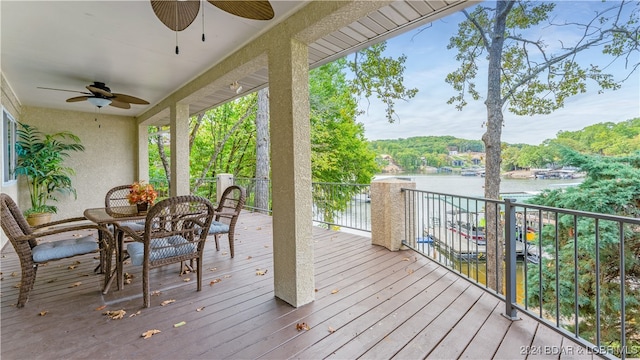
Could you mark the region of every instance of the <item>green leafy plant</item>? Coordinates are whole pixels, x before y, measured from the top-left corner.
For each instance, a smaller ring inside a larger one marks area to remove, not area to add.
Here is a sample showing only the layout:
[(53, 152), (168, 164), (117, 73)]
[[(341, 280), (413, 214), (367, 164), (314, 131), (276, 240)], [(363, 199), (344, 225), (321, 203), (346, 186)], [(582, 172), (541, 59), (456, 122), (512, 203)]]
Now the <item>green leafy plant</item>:
[(25, 215), (36, 213), (57, 213), (57, 207), (48, 204), (49, 201), (57, 201), (56, 194), (73, 194), (76, 198), (76, 191), (72, 186), (70, 176), (76, 174), (72, 168), (64, 166), (64, 160), (69, 157), (71, 151), (84, 151), (84, 147), (77, 136), (69, 132), (60, 132), (52, 134), (44, 134), (35, 127), (20, 122), (17, 132), (18, 138), (16, 143), (17, 163), (15, 171), (17, 175), (26, 177), (31, 201), (31, 208), (25, 211)]

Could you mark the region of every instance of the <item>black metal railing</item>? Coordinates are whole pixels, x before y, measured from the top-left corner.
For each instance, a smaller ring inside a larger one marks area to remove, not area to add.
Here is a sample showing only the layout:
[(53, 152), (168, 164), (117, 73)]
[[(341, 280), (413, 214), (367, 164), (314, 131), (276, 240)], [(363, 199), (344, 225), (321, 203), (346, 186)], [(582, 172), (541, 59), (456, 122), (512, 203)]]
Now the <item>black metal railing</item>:
[[(272, 197), (271, 190), (271, 183), (269, 179), (247, 178), (238, 178), (234, 178), (234, 184), (245, 188), (246, 192), (246, 200), (243, 208), (264, 213), (271, 214)], [(261, 195), (267, 193), (266, 197)]]
[(505, 316), (517, 318), (517, 311), (523, 311), (560, 333), (571, 336), (596, 354), (605, 357), (640, 357), (640, 278), (640, 219), (518, 203), (512, 199), (496, 200), (460, 196), (409, 189), (402, 189), (405, 193), (405, 245), (440, 263), (484, 288), (505, 301)]
[(370, 232), (371, 230), (370, 184), (354, 184), (326, 183), (314, 182), (312, 185), (313, 209), (313, 221), (318, 223), (325, 224), (329, 227), (340, 227)]

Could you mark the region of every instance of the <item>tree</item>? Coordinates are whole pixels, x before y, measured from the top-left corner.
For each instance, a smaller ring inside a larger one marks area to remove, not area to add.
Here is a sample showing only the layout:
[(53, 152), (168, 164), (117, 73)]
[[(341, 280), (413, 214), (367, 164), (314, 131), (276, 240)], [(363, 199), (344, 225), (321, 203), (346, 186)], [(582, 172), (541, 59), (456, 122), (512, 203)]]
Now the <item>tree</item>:
[(403, 55), (396, 59), (382, 56), (387, 46), (385, 42), (381, 42), (363, 50), (356, 52), (353, 59), (348, 65), (350, 69), (356, 76), (355, 80), (351, 84), (353, 89), (357, 96), (364, 96), (368, 99), (375, 94), (386, 106), (386, 117), (389, 122), (394, 122), (397, 117), (394, 106), (396, 100), (406, 100), (412, 98), (417, 94), (418, 90), (414, 88), (408, 90), (403, 83), (403, 75), (405, 68), (404, 63), (407, 57)]
[[(463, 10), (466, 20), (460, 23), (458, 33), (451, 38), (448, 49), (457, 49), (457, 58), (461, 67), (447, 75), (446, 80), (458, 93), (447, 101), (461, 110), (466, 104), (466, 95), (477, 101), (482, 97), (474, 82), (482, 63), (487, 62), (487, 89), (485, 103), (487, 109), (486, 130), (482, 137), (486, 150), (485, 198), (495, 199), (499, 198), (501, 153), (501, 135), (504, 122), (503, 108), (517, 115), (547, 114), (563, 106), (566, 98), (586, 91), (588, 79), (593, 81), (603, 90), (616, 89), (622, 86), (609, 74), (603, 73), (603, 69), (596, 65), (582, 66), (577, 60), (578, 54), (592, 48), (600, 48), (604, 54), (613, 56), (614, 60), (621, 58), (627, 62), (631, 74), (639, 66), (633, 56), (639, 52), (638, 9), (634, 2), (605, 3), (605, 8), (595, 13), (591, 20), (584, 23), (566, 22), (562, 24), (555, 24), (549, 19), (555, 7), (554, 3), (537, 3), (511, 0), (495, 2), (495, 8), (480, 4), (471, 12)], [(535, 26), (540, 26), (546, 23), (551, 26), (573, 27), (581, 36), (571, 45), (564, 38), (560, 42), (560, 48), (556, 52), (541, 39), (528, 39), (520, 32)], [(493, 226), (488, 225), (488, 241), (501, 241)], [(501, 252), (496, 253), (492, 250), (487, 255), (489, 262), (501, 257)], [(499, 283), (489, 278), (489, 287), (502, 288)], [(498, 219), (487, 216), (487, 224), (496, 224)], [(489, 242), (488, 249), (496, 249)], [(489, 210), (487, 215), (498, 213)]]
[[(598, 223), (580, 216), (575, 223), (573, 216), (563, 215), (558, 218), (558, 233), (552, 224), (542, 229), (542, 244), (544, 253), (548, 255), (542, 258), (543, 265), (531, 267), (528, 273), (528, 301), (530, 307), (541, 306), (551, 318), (556, 316), (556, 297), (559, 303), (559, 318), (573, 318), (575, 311), (575, 296), (579, 297), (579, 330), (581, 336), (595, 343), (596, 339), (595, 333), (598, 316), (600, 320), (601, 342), (611, 346), (620, 345), (620, 244), (619, 229), (615, 223), (603, 220)], [(565, 148), (562, 152), (565, 164), (576, 166), (587, 172), (586, 180), (576, 187), (546, 191), (529, 202), (548, 206), (635, 217), (640, 216), (640, 152), (624, 157), (606, 157), (594, 155), (584, 155)], [(633, 289), (640, 278), (640, 234), (636, 229), (626, 228), (624, 234), (626, 289)], [(640, 303), (638, 298), (629, 294), (626, 300), (626, 329), (629, 347), (640, 346), (637, 335), (640, 331)], [(595, 264), (596, 230), (599, 235), (600, 273), (596, 272)], [(600, 287), (600, 314), (596, 310), (596, 282)], [(574, 294), (574, 268), (578, 268), (578, 294)], [(578, 264), (574, 267), (574, 256), (576, 250), (579, 255)], [(560, 287), (555, 289), (557, 269), (559, 275), (557, 281)], [(559, 266), (556, 270), (556, 256)], [(559, 240), (556, 246), (556, 235)]]

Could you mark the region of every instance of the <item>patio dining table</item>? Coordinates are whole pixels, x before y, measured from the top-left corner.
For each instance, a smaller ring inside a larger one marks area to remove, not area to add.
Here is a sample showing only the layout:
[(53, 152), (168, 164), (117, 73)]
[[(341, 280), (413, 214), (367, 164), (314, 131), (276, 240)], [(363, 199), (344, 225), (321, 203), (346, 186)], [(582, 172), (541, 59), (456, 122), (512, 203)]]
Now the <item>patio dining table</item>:
[[(100, 225), (111, 225), (116, 230), (121, 224), (144, 220), (146, 217), (147, 211), (139, 212), (135, 205), (129, 206), (121, 206), (108, 208), (92, 208), (84, 210), (84, 216), (89, 220)], [(124, 236), (113, 236), (114, 242), (109, 248), (115, 250), (116, 262), (116, 269), (102, 269), (110, 274), (106, 278), (103, 290), (103, 294), (107, 294), (115, 277), (117, 280), (117, 290), (122, 289), (124, 285), (123, 266), (124, 254), (123, 256), (124, 244)], [(98, 236), (101, 241), (104, 237), (101, 230)], [(101, 259), (101, 265), (111, 262), (106, 262)], [(111, 253), (103, 255), (106, 256), (113, 256)]]

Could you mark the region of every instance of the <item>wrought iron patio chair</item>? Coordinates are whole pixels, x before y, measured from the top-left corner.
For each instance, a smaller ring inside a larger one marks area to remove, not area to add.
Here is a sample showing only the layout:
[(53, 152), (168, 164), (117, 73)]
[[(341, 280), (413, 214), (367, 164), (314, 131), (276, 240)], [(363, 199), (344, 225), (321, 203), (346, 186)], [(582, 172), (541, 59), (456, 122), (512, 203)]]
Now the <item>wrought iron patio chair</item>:
[[(17, 307), (22, 308), (29, 299), (29, 295), (34, 286), (38, 265), (57, 260), (95, 252), (102, 250), (107, 254), (111, 254), (114, 242), (106, 227), (90, 223), (78, 223), (88, 221), (83, 217), (71, 218), (52, 222), (32, 227), (28, 224), (21, 211), (9, 195), (2, 193), (0, 197), (0, 206), (1, 226), (14, 248), (20, 260), (22, 274), (18, 299)], [(77, 232), (86, 229), (93, 229), (103, 231), (107, 234), (101, 247), (92, 235), (77, 238)], [(68, 237), (53, 241), (40, 241), (46, 236), (68, 234)], [(102, 266), (111, 270), (111, 256), (101, 256)], [(108, 276), (109, 270), (104, 273)]]
[(131, 259), (132, 265), (143, 266), (142, 273), (144, 307), (150, 307), (150, 294), (149, 273), (151, 269), (173, 263), (196, 262), (197, 282), (197, 290), (201, 291), (202, 275), (202, 258), (204, 247), (208, 234), (203, 230), (209, 228), (214, 215), (214, 206), (209, 200), (198, 196), (187, 195), (166, 198), (150, 208), (146, 216), (144, 231), (140, 233), (124, 224), (118, 224), (125, 236), (129, 236), (136, 241), (127, 244), (127, 251)]
[(244, 188), (236, 185), (232, 185), (225, 189), (218, 205), (215, 211), (215, 217), (209, 229), (208, 235), (214, 235), (216, 248), (219, 252), (219, 236), (223, 234), (227, 234), (229, 240), (230, 254), (232, 259), (234, 256), (234, 245), (235, 227), (239, 216), (246, 200), (246, 193)]

